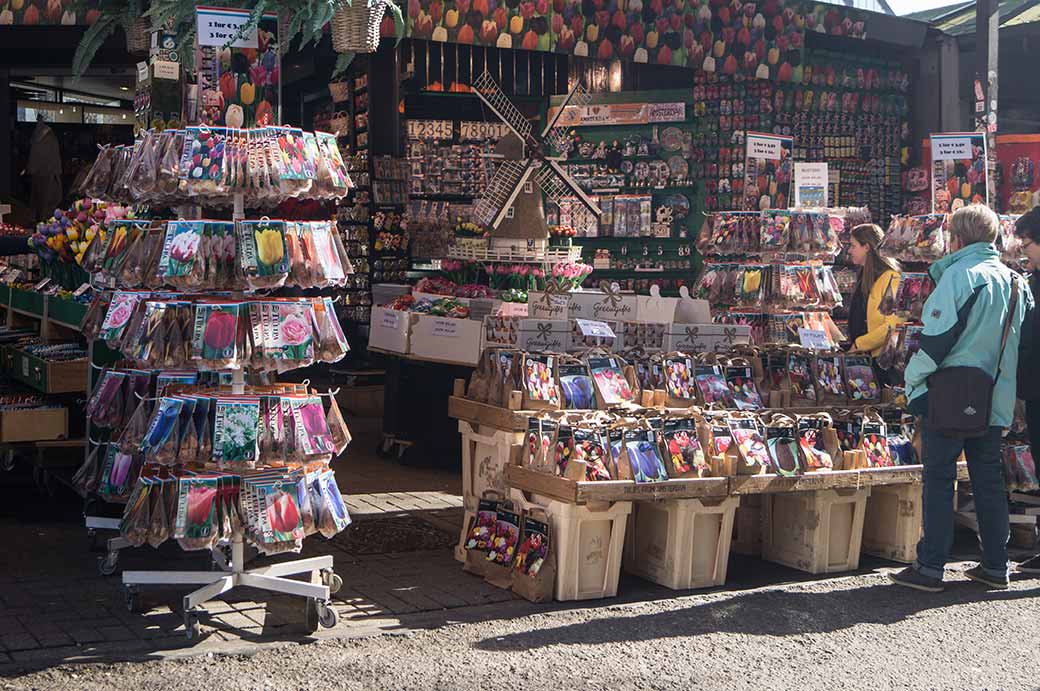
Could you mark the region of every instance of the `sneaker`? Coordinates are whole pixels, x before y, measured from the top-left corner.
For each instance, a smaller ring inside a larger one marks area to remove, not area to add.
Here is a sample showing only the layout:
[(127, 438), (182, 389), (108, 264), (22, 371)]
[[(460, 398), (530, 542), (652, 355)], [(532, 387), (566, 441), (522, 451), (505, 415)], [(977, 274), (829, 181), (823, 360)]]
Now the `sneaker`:
[(1007, 576), (999, 577), (995, 577), (986, 572), (981, 565), (975, 567), (964, 572), (964, 575), (969, 579), (983, 584), (995, 589), (1006, 590), (1009, 586), (1009, 581)]
[(920, 573), (916, 568), (910, 566), (897, 573), (890, 573), (889, 578), (895, 584), (927, 592), (943, 592), (944, 588), (942, 580), (930, 577)]
[(1036, 556), (1032, 558), (1022, 562), (1017, 565), (1017, 571), (1029, 574), (1040, 574), (1040, 556)]

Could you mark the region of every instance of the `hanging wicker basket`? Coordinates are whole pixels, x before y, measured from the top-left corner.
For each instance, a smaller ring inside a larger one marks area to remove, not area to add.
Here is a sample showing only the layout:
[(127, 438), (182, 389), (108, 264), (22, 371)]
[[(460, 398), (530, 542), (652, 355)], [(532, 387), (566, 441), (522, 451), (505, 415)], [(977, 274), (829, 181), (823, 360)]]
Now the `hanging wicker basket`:
[(142, 17), (133, 20), (125, 27), (126, 37), (126, 44), (128, 53), (135, 54), (147, 53), (150, 47), (151, 29), (149, 18)]
[(380, 26), (386, 7), (386, 0), (353, 0), (351, 6), (341, 2), (331, 21), (331, 34), (334, 50), (339, 53), (371, 53), (377, 50), (380, 40)]

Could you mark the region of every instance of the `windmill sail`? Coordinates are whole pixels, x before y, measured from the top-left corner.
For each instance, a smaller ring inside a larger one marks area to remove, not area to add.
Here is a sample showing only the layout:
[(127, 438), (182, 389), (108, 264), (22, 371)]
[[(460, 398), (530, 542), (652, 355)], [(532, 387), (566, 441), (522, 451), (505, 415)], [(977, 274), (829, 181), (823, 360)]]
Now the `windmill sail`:
[(567, 127), (557, 125), (567, 107), (585, 107), (591, 103), (591, 96), (579, 81), (571, 90), (555, 112), (543, 131), (542, 136), (543, 141), (559, 153), (566, 150), (566, 139)]
[(532, 126), (501, 90), (489, 73), (484, 71), (473, 84), (476, 94), (505, 124), (509, 126), (522, 142), (526, 142), (531, 132)]
[(573, 195), (581, 200), (590, 211), (598, 217), (602, 214), (602, 210), (569, 175), (557, 161), (550, 159), (546, 159), (543, 166), (539, 171), (536, 178), (545, 196), (554, 203), (558, 203), (563, 196)]

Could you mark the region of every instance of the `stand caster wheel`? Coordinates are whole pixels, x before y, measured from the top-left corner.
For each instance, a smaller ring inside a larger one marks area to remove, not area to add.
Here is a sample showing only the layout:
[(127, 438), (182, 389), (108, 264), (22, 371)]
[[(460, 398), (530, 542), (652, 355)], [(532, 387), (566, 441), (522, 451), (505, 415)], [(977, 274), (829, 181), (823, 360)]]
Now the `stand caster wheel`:
[(342, 588), (343, 582), (342, 578), (337, 574), (330, 570), (326, 570), (322, 572), (322, 580), (323, 584), (329, 587), (330, 594), (335, 594)]
[(99, 573), (103, 576), (111, 576), (116, 570), (118, 562), (118, 552), (113, 551), (104, 556), (99, 556), (97, 560), (98, 568)]
[(193, 612), (185, 612), (184, 617), (185, 634), (187, 639), (190, 641), (197, 641), (201, 635), (201, 626), (199, 618), (197, 614)]
[(130, 586), (127, 586), (124, 591), (125, 601), (127, 609), (130, 613), (138, 613), (141, 609), (140, 607), (139, 594), (136, 589)]
[(312, 598), (308, 598), (306, 606), (306, 629), (308, 633), (313, 633), (317, 631), (319, 627), (327, 628), (331, 628), (336, 625), (338, 618), (335, 610), (327, 601), (320, 601)]
[(388, 436), (384, 436), (378, 445), (375, 452), (377, 457), (383, 459), (389, 459), (394, 457), (396, 452), (395, 447), (395, 442), (393, 437)]
[(329, 603), (325, 603), (319, 607), (319, 622), (323, 628), (333, 628), (337, 623), (338, 617), (334, 608)]

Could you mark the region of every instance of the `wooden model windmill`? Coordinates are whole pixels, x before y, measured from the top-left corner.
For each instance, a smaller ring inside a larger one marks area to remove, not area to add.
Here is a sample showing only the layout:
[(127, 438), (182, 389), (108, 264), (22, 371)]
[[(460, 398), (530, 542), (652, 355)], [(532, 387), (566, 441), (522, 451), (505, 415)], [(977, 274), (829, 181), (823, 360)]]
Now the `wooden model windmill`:
[(497, 163), (495, 174), (483, 196), (474, 206), (474, 217), (477, 222), (490, 227), (492, 238), (531, 240), (547, 238), (548, 232), (544, 212), (542, 195), (555, 204), (564, 196), (572, 195), (580, 199), (591, 212), (599, 217), (602, 211), (568, 174), (556, 158), (549, 156), (546, 144), (553, 144), (559, 151), (566, 136), (566, 128), (557, 125), (567, 106), (583, 106), (589, 103), (589, 95), (580, 84), (571, 90), (539, 136), (533, 135), (531, 124), (509, 100), (486, 70), (473, 84), (476, 95), (513, 131), (501, 140), (496, 148), (496, 154), (505, 157)]

